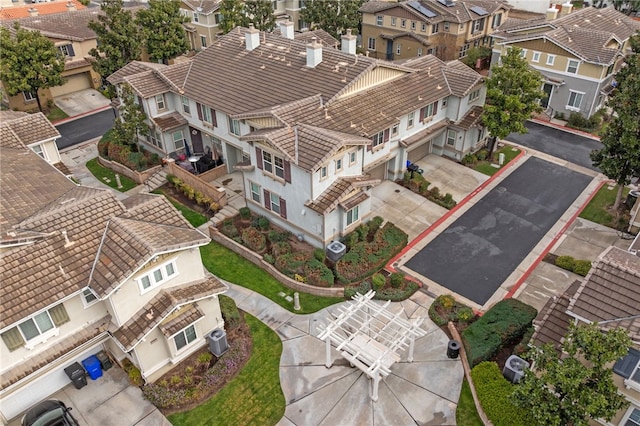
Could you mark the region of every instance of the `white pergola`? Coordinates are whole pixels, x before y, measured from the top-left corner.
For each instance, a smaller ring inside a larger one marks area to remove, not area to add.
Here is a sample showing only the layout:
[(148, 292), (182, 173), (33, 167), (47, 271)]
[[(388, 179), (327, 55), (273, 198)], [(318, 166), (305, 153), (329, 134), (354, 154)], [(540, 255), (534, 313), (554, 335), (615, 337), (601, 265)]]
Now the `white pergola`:
[(389, 375), (391, 366), (401, 359), (399, 351), (409, 348), (408, 361), (413, 363), (414, 340), (427, 334), (420, 326), (425, 318), (418, 318), (411, 322), (401, 317), (403, 310), (396, 315), (386, 309), (391, 302), (380, 304), (371, 301), (376, 293), (372, 289), (364, 295), (356, 293), (346, 306), (338, 307), (339, 315), (317, 336), (326, 343), (326, 368), (332, 367), (331, 353), (331, 342), (344, 358), (357, 367), (373, 380), (372, 401), (378, 401), (378, 390), (380, 379)]

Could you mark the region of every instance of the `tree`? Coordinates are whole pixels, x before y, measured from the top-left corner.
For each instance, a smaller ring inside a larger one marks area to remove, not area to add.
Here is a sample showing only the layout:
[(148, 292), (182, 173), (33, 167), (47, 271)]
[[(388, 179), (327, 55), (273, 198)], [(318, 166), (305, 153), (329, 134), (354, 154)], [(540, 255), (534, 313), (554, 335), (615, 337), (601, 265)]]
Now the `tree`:
[(43, 112), (39, 94), (39, 90), (61, 85), (65, 82), (62, 75), (65, 67), (65, 61), (62, 54), (51, 41), (37, 31), (31, 31), (21, 28), (17, 22), (14, 27), (15, 32), (13, 37), (10, 30), (4, 27), (0, 27), (0, 78), (8, 94), (13, 96), (23, 92), (35, 95), (39, 110)]
[(121, 87), (121, 94), (122, 104), (120, 108), (120, 118), (114, 126), (114, 139), (117, 143), (138, 147), (138, 136), (145, 136), (149, 134), (149, 128), (146, 122), (147, 117), (144, 111), (143, 106), (135, 102), (136, 97), (132, 87), (125, 82)]
[(542, 111), (539, 100), (547, 95), (541, 90), (542, 82), (540, 74), (529, 66), (525, 58), (521, 57), (522, 49), (512, 46), (501, 59), (501, 64), (492, 66), (490, 77), (486, 79), (487, 95), (483, 115), (483, 123), (491, 134), (488, 151), (492, 154), (497, 138), (504, 138), (513, 132), (526, 133), (525, 121), (531, 117), (532, 113)]
[(223, 33), (227, 33), (237, 26), (242, 25), (244, 14), (244, 8), (243, 3), (239, 0), (222, 0), (219, 10), (221, 18), (220, 27)]
[(603, 149), (592, 151), (591, 156), (594, 165), (598, 167), (608, 177), (617, 183), (618, 189), (612, 210), (617, 211), (621, 201), (624, 186), (630, 183), (631, 177), (640, 176), (640, 35), (636, 34), (631, 39), (632, 54), (625, 58), (624, 65), (614, 77), (618, 85), (606, 103), (613, 111), (613, 117), (601, 138)]
[(146, 50), (152, 60), (157, 61), (161, 61), (166, 64), (168, 60), (187, 52), (190, 47), (183, 24), (189, 20), (180, 13), (180, 2), (177, 0), (149, 0), (149, 8), (138, 11), (136, 17), (136, 22), (140, 27), (144, 35)]
[(94, 57), (93, 67), (104, 79), (134, 60), (141, 60), (141, 34), (139, 28), (135, 25), (133, 16), (131, 12), (123, 8), (123, 0), (104, 0), (101, 5), (102, 14), (97, 16), (97, 21), (91, 21), (87, 26), (96, 33), (98, 47), (90, 50), (89, 54)]
[(310, 25), (312, 30), (321, 29), (332, 35), (336, 39), (340, 40), (342, 34), (348, 29), (352, 29), (356, 34), (361, 25), (361, 14), (359, 10), (365, 0), (337, 0), (333, 1), (319, 0), (307, 0), (305, 3), (305, 8), (301, 10), (301, 18)]
[(275, 27), (275, 17), (273, 7), (271, 2), (262, 0), (246, 0), (244, 6), (244, 15), (242, 19), (242, 26), (248, 27), (250, 23), (253, 24), (255, 28), (264, 31), (272, 31)]
[(625, 329), (619, 328), (605, 333), (600, 330), (597, 322), (587, 325), (571, 325), (562, 347), (569, 356), (562, 360), (550, 344), (530, 350), (529, 355), (533, 361), (534, 371), (527, 371), (521, 383), (516, 387), (512, 395), (515, 404), (528, 410), (534, 423), (539, 425), (562, 426), (568, 425), (577, 426), (588, 425), (589, 419), (602, 419), (611, 420), (616, 413), (627, 405), (625, 398), (619, 393), (613, 381), (611, 368), (605, 368), (606, 365), (626, 355), (631, 343), (630, 337)]

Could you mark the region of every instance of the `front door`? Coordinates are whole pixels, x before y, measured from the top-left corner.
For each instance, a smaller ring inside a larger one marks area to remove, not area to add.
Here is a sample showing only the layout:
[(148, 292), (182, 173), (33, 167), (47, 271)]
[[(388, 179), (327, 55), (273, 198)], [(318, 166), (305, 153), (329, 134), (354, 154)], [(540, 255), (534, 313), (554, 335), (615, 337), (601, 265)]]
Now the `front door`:
[(546, 109), (548, 107), (552, 93), (553, 85), (546, 82), (543, 86), (543, 92), (547, 95), (542, 99), (541, 100), (541, 106)]
[(189, 127), (190, 132), (191, 136), (190, 136), (192, 144), (193, 152), (194, 156), (196, 154), (200, 154), (200, 155), (204, 153), (204, 150), (202, 136), (201, 132), (199, 130), (192, 127)]
[(393, 60), (393, 41), (391, 40), (387, 40), (386, 59), (389, 60)]

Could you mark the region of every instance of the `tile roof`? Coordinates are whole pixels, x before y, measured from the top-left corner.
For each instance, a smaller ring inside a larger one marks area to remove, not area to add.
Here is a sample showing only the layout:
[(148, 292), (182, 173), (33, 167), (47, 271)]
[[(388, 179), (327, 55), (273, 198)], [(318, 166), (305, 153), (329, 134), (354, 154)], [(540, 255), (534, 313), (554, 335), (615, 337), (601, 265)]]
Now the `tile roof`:
[(15, 6), (0, 9), (0, 20), (5, 20), (31, 17), (29, 9), (36, 9), (39, 16), (51, 14), (68, 12), (67, 4), (72, 3), (77, 10), (82, 10), (87, 8), (77, 0), (62, 0), (60, 1), (53, 1), (49, 3), (37, 3), (25, 6)]
[(466, 130), (470, 129), (471, 127), (475, 127), (482, 126), (481, 122), (483, 110), (483, 106), (475, 105), (455, 124), (455, 126)]
[(322, 29), (317, 30), (302, 32), (298, 32), (294, 33), (295, 40), (305, 43), (310, 43), (314, 37), (325, 46), (330, 47), (337, 47), (340, 43), (340, 41)]
[(580, 281), (576, 279), (564, 293), (559, 296), (549, 299), (534, 321), (534, 325), (536, 330), (532, 336), (531, 341), (534, 345), (540, 346), (548, 343), (553, 345), (555, 349), (559, 352), (561, 351), (561, 346), (568, 331), (569, 325), (575, 320), (566, 312), (570, 302), (580, 285)]
[(199, 14), (208, 15), (215, 11), (219, 10), (222, 0), (181, 0), (181, 6), (187, 6), (185, 7), (181, 7), (183, 10), (188, 8), (199, 13)]
[(145, 336), (162, 322), (173, 312), (178, 308), (204, 298), (222, 293), (228, 288), (215, 277), (211, 275), (209, 277), (201, 281), (163, 289), (130, 319), (118, 329), (112, 332), (113, 336), (119, 341), (126, 351), (133, 349)]
[(177, 312), (175, 312), (159, 325), (159, 328), (165, 337), (169, 338), (185, 328), (199, 319), (205, 316), (201, 309), (198, 306), (196, 302), (185, 306)]
[[(375, 13), (396, 7), (400, 7), (414, 15), (419, 19), (432, 23), (445, 21), (462, 23), (477, 19), (480, 17), (477, 13), (473, 12), (472, 8), (477, 7), (484, 9), (489, 15), (500, 9), (510, 9), (513, 7), (504, 0), (456, 0), (452, 2), (451, 6), (446, 6), (436, 0), (410, 0), (396, 3), (387, 1), (370, 1), (364, 4), (359, 10), (364, 13)], [(431, 17), (424, 15), (410, 4), (416, 1), (434, 13), (435, 16)]]
[[(22, 143), (27, 146), (31, 144), (59, 138), (61, 136), (57, 129), (50, 122), (43, 113), (39, 112), (35, 114), (29, 114), (11, 118), (3, 116), (0, 122), (0, 129), (7, 128), (11, 129)], [(5, 146), (5, 142), (0, 140), (0, 145)]]
[(167, 65), (162, 64), (139, 61), (132, 61), (108, 77), (108, 80), (111, 84), (116, 85), (122, 83), (126, 77), (132, 76), (137, 74), (156, 69), (160, 69), (167, 68)]
[(172, 112), (161, 116), (159, 116), (149, 119), (163, 132), (175, 129), (179, 127), (184, 126), (188, 124), (188, 120), (181, 115), (180, 113), (176, 112)]
[(308, 201), (305, 205), (320, 214), (324, 214), (329, 212), (336, 208), (341, 201), (346, 201), (357, 194), (353, 193), (357, 191), (365, 195), (364, 193), (359, 191), (359, 187), (374, 186), (381, 182), (379, 179), (374, 179), (369, 175), (355, 176), (340, 178), (333, 182), (330, 187), (317, 197), (316, 199)]
[(447, 120), (443, 120), (432, 125), (412, 135), (401, 140), (400, 144), (405, 147), (409, 147), (414, 144), (421, 141), (426, 137), (430, 135), (435, 135), (438, 131), (442, 131), (451, 123)]

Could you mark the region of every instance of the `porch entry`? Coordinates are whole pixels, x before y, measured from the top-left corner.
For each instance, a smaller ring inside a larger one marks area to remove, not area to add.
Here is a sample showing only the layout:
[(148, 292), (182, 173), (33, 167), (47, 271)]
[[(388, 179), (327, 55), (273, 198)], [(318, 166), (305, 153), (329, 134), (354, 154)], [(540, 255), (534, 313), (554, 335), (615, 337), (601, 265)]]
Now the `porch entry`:
[(543, 87), (543, 91), (547, 96), (542, 99), (541, 99), (540, 103), (543, 108), (547, 109), (552, 95), (553, 85), (549, 83), (544, 83)]
[(190, 133), (190, 137), (192, 145), (194, 155), (200, 155), (204, 154), (204, 149), (203, 144), (202, 133), (197, 129), (189, 126)]

